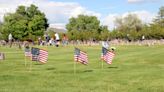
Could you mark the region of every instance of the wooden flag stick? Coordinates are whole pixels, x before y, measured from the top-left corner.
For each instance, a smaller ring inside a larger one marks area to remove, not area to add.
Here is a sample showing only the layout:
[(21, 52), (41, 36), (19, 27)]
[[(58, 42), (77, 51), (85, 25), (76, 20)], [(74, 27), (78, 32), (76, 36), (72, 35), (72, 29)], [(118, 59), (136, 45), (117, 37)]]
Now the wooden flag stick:
[(33, 70), (32, 69), (32, 62), (34, 61), (31, 61), (29, 71)]
[[(74, 75), (76, 74), (76, 63), (77, 61), (75, 61), (75, 59), (74, 59)], [(74, 48), (77, 48), (74, 46)], [(76, 52), (73, 52), (76, 53)], [(75, 57), (74, 57), (75, 58)]]
[(74, 61), (74, 76), (76, 73), (76, 61)]
[(102, 60), (101, 59), (102, 64), (101, 62), (101, 67), (103, 70), (104, 65)]
[(26, 55), (25, 57), (25, 68), (27, 63), (26, 60)]

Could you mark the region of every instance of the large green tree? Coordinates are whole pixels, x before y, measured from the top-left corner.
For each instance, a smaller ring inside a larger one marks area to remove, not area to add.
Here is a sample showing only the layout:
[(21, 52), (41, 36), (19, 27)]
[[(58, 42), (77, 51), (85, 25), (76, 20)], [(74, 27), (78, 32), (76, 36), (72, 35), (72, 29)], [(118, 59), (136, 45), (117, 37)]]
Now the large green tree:
[(79, 39), (80, 40), (89, 40), (93, 39), (97, 40), (95, 39), (99, 40), (101, 36), (100, 36), (102, 32), (102, 31), (106, 30), (108, 31), (107, 27), (101, 26), (100, 25), (100, 21), (98, 20), (96, 16), (81, 15), (80, 14), (77, 18), (73, 17), (69, 19), (69, 23), (66, 26), (67, 31), (68, 29), (68, 34), (70, 38), (70, 39), (75, 40)]
[(15, 13), (11, 13), (7, 14), (4, 16), (3, 29), (2, 33), (3, 33), (5, 38), (7, 39), (8, 34), (11, 33), (12, 33), (13, 37), (16, 39), (21, 40), (26, 39), (30, 39), (34, 38), (38, 36), (42, 36), (47, 27), (48, 27), (47, 18), (46, 18), (44, 13), (37, 9), (39, 8), (33, 4), (28, 7), (22, 6), (20, 6), (17, 8)]
[(67, 30), (70, 31), (74, 30), (78, 31), (82, 31), (80, 32), (85, 31), (93, 31), (98, 30), (100, 23), (101, 22), (97, 19), (98, 18), (94, 16), (80, 15), (76, 18), (73, 17), (69, 19), (69, 23), (66, 25)]

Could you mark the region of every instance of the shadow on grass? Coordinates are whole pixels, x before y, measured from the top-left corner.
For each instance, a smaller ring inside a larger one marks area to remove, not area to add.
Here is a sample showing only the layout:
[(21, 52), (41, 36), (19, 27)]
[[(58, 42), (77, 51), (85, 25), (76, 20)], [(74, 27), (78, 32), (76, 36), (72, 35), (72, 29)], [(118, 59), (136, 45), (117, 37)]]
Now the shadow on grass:
[(46, 70), (55, 70), (57, 68), (52, 68), (54, 67), (50, 68), (46, 68)]
[(93, 70), (86, 70), (83, 72), (93, 72)]
[(110, 66), (112, 67), (108, 67), (108, 68), (113, 69), (117, 69), (119, 67)]
[(36, 65), (44, 65), (40, 63), (35, 63), (37, 64), (33, 64)]
[(61, 70), (63, 71), (59, 70), (60, 71), (54, 71), (54, 73), (61, 73), (65, 74), (69, 73), (68, 74), (77, 72), (75, 73), (89, 73), (94, 71), (92, 70), (83, 70), (85, 71), (81, 70), (75, 70), (77, 71), (72, 70), (68, 71)]

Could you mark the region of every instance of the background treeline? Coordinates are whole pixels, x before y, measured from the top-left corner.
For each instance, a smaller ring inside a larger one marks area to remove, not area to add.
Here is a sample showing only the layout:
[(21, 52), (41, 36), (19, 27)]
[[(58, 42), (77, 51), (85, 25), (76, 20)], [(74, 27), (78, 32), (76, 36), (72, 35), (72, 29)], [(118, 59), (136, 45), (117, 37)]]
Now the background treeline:
[(67, 31), (68, 29), (68, 35), (71, 40), (105, 40), (120, 39), (124, 39), (132, 41), (133, 40), (141, 40), (142, 36), (144, 36), (146, 40), (147, 39), (164, 39), (164, 7), (162, 6), (159, 10), (159, 11), (155, 19), (150, 24), (142, 23), (142, 22), (138, 17), (137, 15), (129, 13), (126, 17), (117, 17), (114, 22), (115, 22), (115, 28), (112, 30), (108, 30), (107, 26), (100, 25), (100, 21), (94, 16), (80, 15), (76, 18), (71, 18), (70, 17), (69, 22), (66, 26)]
[[(142, 36), (144, 36), (146, 40), (147, 39), (164, 39), (164, 6), (160, 7), (156, 17), (154, 18), (152, 22), (148, 24), (144, 23), (139, 19), (137, 15), (129, 13), (126, 17), (117, 17), (114, 22), (116, 27), (112, 30), (107, 29), (109, 28), (107, 27), (111, 25), (105, 26), (100, 24), (100, 22), (97, 18), (96, 16), (80, 15), (78, 17), (74, 17), (70, 18), (68, 24), (66, 24), (67, 33), (66, 31), (66, 33), (70, 41), (71, 40), (99, 40), (104, 40), (121, 39), (125, 39), (130, 41), (141, 40)], [(32, 4), (32, 5), (28, 7), (22, 6), (18, 6), (18, 7), (14, 13), (9, 13), (5, 14), (3, 22), (0, 22), (0, 39), (8, 40), (7, 39), (10, 32), (13, 35), (14, 39), (23, 40), (31, 39), (36, 41), (38, 37), (43, 37), (44, 34), (47, 33), (51, 36), (53, 36), (55, 30), (49, 29), (51, 28), (48, 29), (49, 24), (47, 18), (46, 18), (44, 13), (39, 10), (38, 11), (38, 7)]]

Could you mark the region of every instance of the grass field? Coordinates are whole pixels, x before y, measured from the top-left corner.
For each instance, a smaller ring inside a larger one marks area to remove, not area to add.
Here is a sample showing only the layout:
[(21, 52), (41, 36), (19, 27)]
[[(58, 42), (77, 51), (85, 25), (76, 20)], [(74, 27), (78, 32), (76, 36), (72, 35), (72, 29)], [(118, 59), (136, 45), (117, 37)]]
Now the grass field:
[[(6, 47), (0, 47), (0, 52), (5, 52), (6, 60), (0, 62), (0, 92), (164, 92), (164, 46), (116, 46), (117, 50), (116, 51), (116, 56), (113, 61), (113, 65), (109, 65), (104, 62), (102, 67), (102, 63), (100, 60), (101, 46), (78, 46), (80, 48), (88, 53), (89, 61), (89, 65), (86, 66), (79, 63), (76, 64), (76, 67), (74, 67), (73, 55), (74, 51), (74, 46), (70, 46), (66, 47), (58, 47), (60, 48), (52, 47), (39, 47), (49, 50), (49, 55), (47, 64), (41, 64), (37, 62), (33, 62), (26, 58), (27, 65), (25, 67), (25, 60), (23, 50), (19, 50), (18, 48), (14, 47), (10, 48)], [(74, 68), (76, 68), (76, 73), (74, 73)]]

